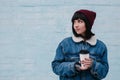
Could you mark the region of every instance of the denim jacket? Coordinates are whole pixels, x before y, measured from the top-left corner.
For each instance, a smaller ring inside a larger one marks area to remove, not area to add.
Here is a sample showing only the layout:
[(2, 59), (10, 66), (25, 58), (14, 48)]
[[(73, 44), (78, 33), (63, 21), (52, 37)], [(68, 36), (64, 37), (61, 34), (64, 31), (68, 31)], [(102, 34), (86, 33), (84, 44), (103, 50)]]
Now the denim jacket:
[[(107, 49), (105, 44), (101, 41), (95, 38), (95, 36), (91, 37), (92, 38), (86, 41), (82, 41), (84, 40), (80, 37), (79, 38), (72, 36), (74, 37), (70, 37), (66, 38), (62, 41), (61, 41), (56, 50), (56, 54), (54, 60), (52, 62), (52, 68), (54, 73), (58, 75), (59, 75), (60, 80), (100, 80), (106, 77), (107, 74), (109, 69), (108, 61), (107, 56)], [(82, 70), (78, 72), (79, 71), (76, 71), (74, 66), (76, 62), (78, 62), (80, 60), (79, 56), (79, 52), (84, 49), (85, 49), (89, 51), (90, 57), (91, 58), (93, 59), (93, 63), (91, 68), (87, 70), (82, 71)]]

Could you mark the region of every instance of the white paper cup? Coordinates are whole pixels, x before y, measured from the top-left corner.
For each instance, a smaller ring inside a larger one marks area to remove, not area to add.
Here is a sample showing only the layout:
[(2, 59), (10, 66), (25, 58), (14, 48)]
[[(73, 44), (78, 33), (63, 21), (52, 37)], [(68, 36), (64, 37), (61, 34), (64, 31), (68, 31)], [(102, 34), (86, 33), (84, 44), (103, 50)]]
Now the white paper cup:
[[(89, 58), (89, 52), (87, 51), (81, 51), (79, 55), (80, 59), (80, 61), (85, 60), (85, 58)], [(85, 67), (84, 64), (80, 64), (82, 65), (80, 66), (84, 68)]]

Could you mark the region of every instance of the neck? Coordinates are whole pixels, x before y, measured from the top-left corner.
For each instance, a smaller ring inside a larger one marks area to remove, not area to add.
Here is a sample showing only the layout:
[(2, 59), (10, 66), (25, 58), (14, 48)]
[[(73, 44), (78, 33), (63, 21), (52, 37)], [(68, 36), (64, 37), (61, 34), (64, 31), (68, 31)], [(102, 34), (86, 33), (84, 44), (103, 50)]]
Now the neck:
[(80, 37), (82, 37), (84, 40), (85, 42), (87, 40), (85, 34), (81, 34)]

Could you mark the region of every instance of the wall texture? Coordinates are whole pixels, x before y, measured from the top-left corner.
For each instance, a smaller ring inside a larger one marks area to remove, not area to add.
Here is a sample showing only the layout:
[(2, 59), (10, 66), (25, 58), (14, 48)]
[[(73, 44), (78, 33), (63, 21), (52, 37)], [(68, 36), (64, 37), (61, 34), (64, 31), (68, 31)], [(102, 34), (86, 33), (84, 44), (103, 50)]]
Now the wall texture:
[(120, 1), (118, 0), (92, 0), (94, 1), (88, 0), (73, 0), (75, 1), (69, 0), (0, 0), (0, 80), (58, 80), (58, 78), (52, 71), (51, 66), (51, 62), (53, 59), (55, 54), (55, 50), (59, 42), (65, 37), (70, 36), (72, 35), (71, 28), (71, 18), (75, 10), (82, 9), (82, 8), (89, 9), (93, 10), (97, 12), (97, 17), (95, 23), (93, 27), (93, 32), (95, 32), (98, 38), (104, 41), (108, 47), (109, 58), (110, 70), (108, 76), (104, 79), (107, 80), (119, 80), (120, 68), (119, 69), (120, 63), (118, 61), (120, 57), (120, 49), (119, 51), (120, 46), (120, 42), (119, 38), (120, 34), (120, 19), (119, 15), (120, 11), (119, 6), (120, 8)]

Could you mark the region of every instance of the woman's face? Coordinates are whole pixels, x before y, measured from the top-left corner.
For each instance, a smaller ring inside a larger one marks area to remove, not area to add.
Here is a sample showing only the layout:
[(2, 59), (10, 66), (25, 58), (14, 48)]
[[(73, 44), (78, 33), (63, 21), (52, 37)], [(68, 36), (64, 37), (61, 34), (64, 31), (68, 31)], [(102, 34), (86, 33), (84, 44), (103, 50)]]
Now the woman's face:
[(86, 26), (84, 21), (80, 19), (76, 19), (78, 20), (74, 20), (74, 23), (73, 28), (75, 29), (76, 33), (81, 35), (84, 36), (85, 36), (86, 27), (84, 26)]

